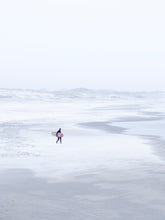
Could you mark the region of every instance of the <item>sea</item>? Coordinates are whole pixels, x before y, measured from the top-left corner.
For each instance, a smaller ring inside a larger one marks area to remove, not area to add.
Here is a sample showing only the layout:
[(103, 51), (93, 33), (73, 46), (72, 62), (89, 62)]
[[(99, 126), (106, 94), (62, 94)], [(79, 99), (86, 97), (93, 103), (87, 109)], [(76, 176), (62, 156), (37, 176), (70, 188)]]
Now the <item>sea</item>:
[[(89, 170), (95, 170), (107, 168), (117, 168), (133, 166), (138, 166), (138, 164), (146, 161), (156, 163), (163, 162), (165, 157), (156, 152), (156, 144), (150, 142), (154, 139), (163, 142), (165, 138), (164, 129), (165, 92), (158, 91), (146, 92), (120, 92), (108, 90), (93, 90), (81, 88), (69, 90), (52, 91), (42, 90), (10, 89), (1, 88), (0, 91), (0, 170), (11, 169), (30, 169), (40, 176), (52, 176), (56, 177)], [(64, 135), (62, 144), (56, 144), (56, 137), (51, 135), (51, 131), (57, 131), (60, 127)], [(163, 143), (159, 152), (164, 152)]]

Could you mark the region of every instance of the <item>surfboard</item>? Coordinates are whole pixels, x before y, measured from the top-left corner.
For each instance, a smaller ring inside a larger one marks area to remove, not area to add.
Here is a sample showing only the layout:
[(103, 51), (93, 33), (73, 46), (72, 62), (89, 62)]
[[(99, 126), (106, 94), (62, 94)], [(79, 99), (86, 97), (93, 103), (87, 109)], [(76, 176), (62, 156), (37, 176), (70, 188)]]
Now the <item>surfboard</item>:
[[(58, 133), (58, 137), (63, 137), (64, 135), (62, 133)], [(52, 135), (57, 137), (56, 132), (51, 132)]]
[(64, 135), (62, 133), (58, 133), (58, 137), (63, 137)]
[(52, 132), (50, 133), (54, 136), (56, 136), (56, 132)]

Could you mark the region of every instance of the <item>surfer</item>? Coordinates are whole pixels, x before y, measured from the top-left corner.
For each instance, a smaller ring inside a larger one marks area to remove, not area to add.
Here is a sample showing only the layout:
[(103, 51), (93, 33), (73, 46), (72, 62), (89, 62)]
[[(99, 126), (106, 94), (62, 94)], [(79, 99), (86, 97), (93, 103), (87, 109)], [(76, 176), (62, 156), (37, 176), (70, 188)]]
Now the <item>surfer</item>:
[(59, 129), (56, 133), (56, 137), (58, 138), (56, 142), (57, 144), (60, 139), (60, 143), (62, 143), (61, 130), (61, 128), (59, 128)]

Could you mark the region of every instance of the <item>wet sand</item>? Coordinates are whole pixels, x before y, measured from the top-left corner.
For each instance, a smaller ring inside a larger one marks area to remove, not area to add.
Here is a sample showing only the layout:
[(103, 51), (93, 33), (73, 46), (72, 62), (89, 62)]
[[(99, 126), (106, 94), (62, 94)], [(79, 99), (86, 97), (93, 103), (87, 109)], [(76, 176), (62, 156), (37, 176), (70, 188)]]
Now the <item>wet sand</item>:
[(0, 191), (1, 198), (0, 201), (0, 219), (3, 220), (56, 220), (78, 220), (107, 220), (111, 219), (116, 220), (130, 220), (134, 219), (139, 220), (165, 220), (165, 199), (164, 195), (165, 191), (164, 187), (165, 183), (164, 172), (164, 167), (151, 166), (148, 164), (144, 164), (141, 168), (134, 170), (115, 171), (109, 170), (92, 171), (74, 176), (72, 180), (67, 180), (60, 182), (54, 182), (36, 177), (31, 170), (7, 170), (1, 174)]
[[(7, 220), (78, 220), (149, 220), (165, 220), (165, 168), (164, 161), (161, 163), (144, 162), (143, 160), (136, 168), (134, 167), (126, 169), (104, 169), (90, 170), (77, 174), (72, 175), (70, 178), (67, 177), (60, 181), (52, 178), (38, 178), (33, 171), (26, 169), (14, 169), (6, 170), (0, 173), (0, 220)], [(125, 132), (126, 129), (119, 126), (108, 125), (109, 122), (92, 122), (81, 124), (89, 128), (96, 129), (103, 129), (107, 132), (120, 134)], [(156, 147), (158, 139), (145, 136), (144, 138)]]

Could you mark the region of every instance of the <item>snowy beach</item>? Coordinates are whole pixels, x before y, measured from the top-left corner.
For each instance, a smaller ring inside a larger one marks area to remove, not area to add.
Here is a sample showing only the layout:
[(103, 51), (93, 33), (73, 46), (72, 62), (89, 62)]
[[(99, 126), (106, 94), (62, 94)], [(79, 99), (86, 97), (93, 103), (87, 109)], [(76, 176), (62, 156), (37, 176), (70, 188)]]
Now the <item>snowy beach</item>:
[[(78, 220), (107, 220), (111, 219), (120, 220), (134, 219), (139, 220), (163, 220), (165, 216), (164, 186), (165, 182), (164, 171), (165, 166), (164, 133), (164, 123), (165, 93), (161, 92), (151, 92), (125, 93), (109, 91), (80, 89), (49, 92), (45, 91), (0, 89), (0, 104), (0, 179), (0, 191), (1, 195), (0, 206), (0, 219), (25, 220), (33, 219), (62, 220), (67, 219)], [(64, 136), (62, 144), (56, 144), (56, 137), (52, 136), (50, 132), (58, 130), (61, 126)]]

